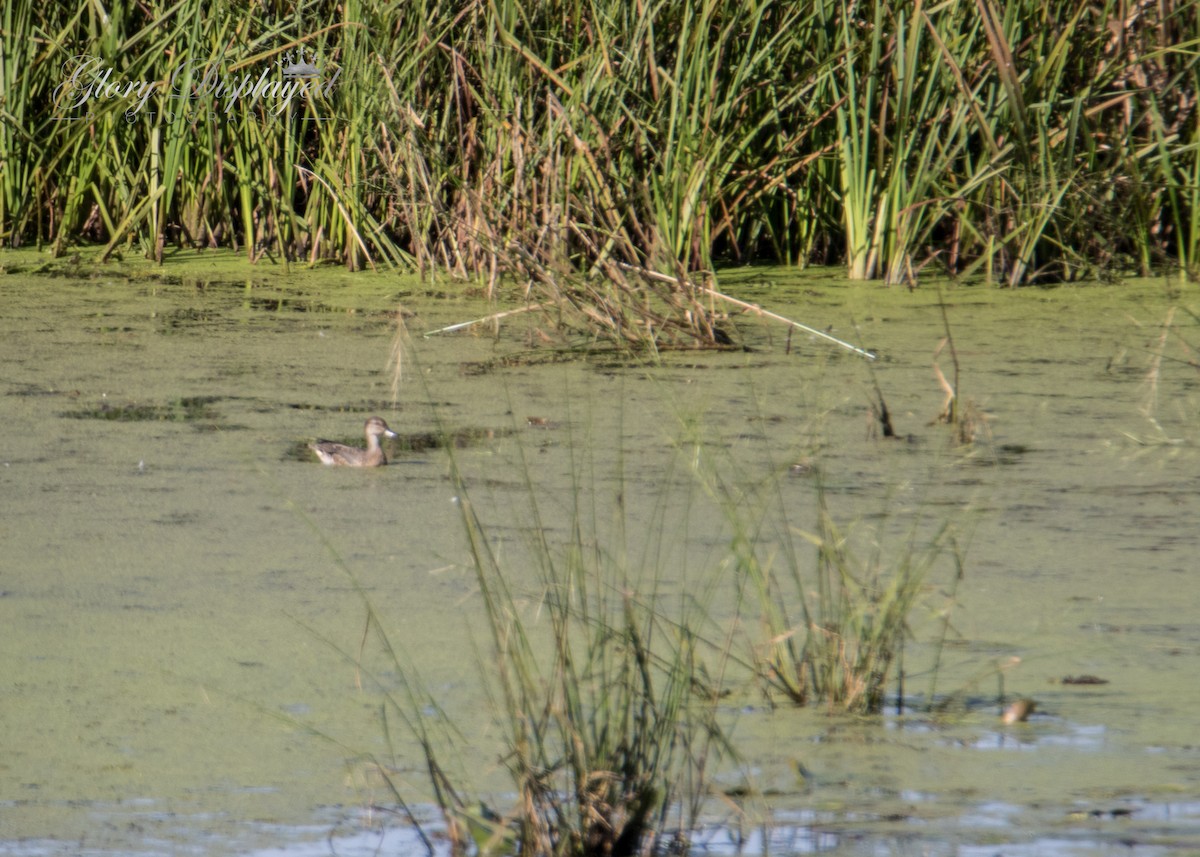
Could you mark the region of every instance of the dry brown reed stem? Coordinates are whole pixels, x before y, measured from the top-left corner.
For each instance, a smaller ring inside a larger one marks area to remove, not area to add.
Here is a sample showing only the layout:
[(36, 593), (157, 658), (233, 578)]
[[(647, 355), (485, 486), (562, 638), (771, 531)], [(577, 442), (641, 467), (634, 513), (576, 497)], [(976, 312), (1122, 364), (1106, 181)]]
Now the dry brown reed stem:
[(848, 343), (822, 331), (772, 312), (763, 309), (758, 305), (741, 300), (703, 286), (697, 287), (705, 293), (764, 317), (787, 324), (829, 341), (871, 360), (876, 360), (876, 354)]
[(1159, 339), (1158, 346), (1153, 355), (1150, 368), (1146, 375), (1147, 393), (1141, 409), (1142, 414), (1161, 430), (1156, 418), (1158, 385), (1163, 357), (1176, 308), (1171, 306), (1164, 321), (1162, 333)]
[(341, 215), (349, 232), (353, 237), (356, 244), (366, 258), (368, 263), (373, 271), (377, 270), (373, 259), (359, 231), (354, 225), (353, 219), (333, 189), (326, 180), (312, 171), (298, 164), (293, 164), (294, 168), (300, 173), (310, 176), (318, 182), (326, 189)]
[(424, 333), (425, 338), (438, 334), (452, 332), (471, 326), (498, 321), (507, 317), (545, 308), (544, 304), (538, 303), (496, 313), (480, 318), (464, 322), (457, 323)]
[[(933, 355), (933, 368), (939, 384), (947, 396), (942, 409), (934, 421), (954, 426), (955, 432), (954, 437), (959, 444), (966, 446), (973, 444), (980, 430), (986, 428), (987, 415), (983, 412), (970, 400), (961, 401), (958, 393), (959, 373), (959, 366), (952, 339), (949, 335), (941, 340)], [(947, 380), (938, 363), (939, 356), (948, 345), (954, 366), (954, 384)]]
[(949, 338), (943, 338), (939, 343), (933, 356), (933, 368), (940, 386), (947, 395), (942, 409), (937, 418), (937, 422), (954, 423), (956, 414), (955, 406), (957, 395), (955, 388), (949, 383), (937, 362), (940, 355), (949, 342)]
[[(749, 311), (759, 316), (783, 323), (829, 341), (871, 360), (876, 359), (876, 355), (837, 338), (825, 332), (767, 310), (755, 304), (738, 299), (702, 285), (692, 283), (692, 287), (706, 294)], [(617, 263), (625, 268), (639, 272), (643, 277), (668, 282), (679, 282), (676, 278), (621, 263)]]

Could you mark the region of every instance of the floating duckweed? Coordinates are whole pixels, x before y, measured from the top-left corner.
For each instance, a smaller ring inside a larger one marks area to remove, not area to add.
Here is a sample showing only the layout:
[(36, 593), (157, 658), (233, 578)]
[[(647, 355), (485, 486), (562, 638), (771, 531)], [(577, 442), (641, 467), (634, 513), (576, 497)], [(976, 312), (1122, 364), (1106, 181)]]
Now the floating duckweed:
[(212, 396), (181, 397), (164, 405), (135, 403), (116, 405), (104, 402), (97, 407), (63, 413), (64, 417), (78, 419), (93, 419), (124, 422), (163, 421), (192, 423), (202, 421), (210, 422), (218, 418), (218, 412), (212, 405), (220, 398)]

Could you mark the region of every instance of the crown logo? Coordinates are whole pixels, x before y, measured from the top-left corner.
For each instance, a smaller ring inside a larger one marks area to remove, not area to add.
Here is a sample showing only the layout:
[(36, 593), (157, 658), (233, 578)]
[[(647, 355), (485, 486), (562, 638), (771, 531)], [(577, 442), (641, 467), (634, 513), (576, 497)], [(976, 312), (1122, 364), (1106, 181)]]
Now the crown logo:
[[(299, 57), (298, 61), (294, 61), (291, 51), (285, 52), (282, 62), (286, 62), (282, 69), (283, 77), (291, 79), (310, 79), (319, 77), (321, 71), (310, 61), (306, 61), (303, 46), (298, 49)], [(312, 60), (317, 59), (315, 50), (312, 55)]]

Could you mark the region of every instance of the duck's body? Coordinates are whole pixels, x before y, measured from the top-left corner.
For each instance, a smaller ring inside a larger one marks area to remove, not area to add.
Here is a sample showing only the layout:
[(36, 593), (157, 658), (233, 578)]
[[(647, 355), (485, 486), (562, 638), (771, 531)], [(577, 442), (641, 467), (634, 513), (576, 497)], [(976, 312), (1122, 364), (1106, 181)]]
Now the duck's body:
[(373, 467), (387, 464), (387, 459), (380, 444), (380, 437), (397, 437), (396, 433), (390, 429), (385, 421), (378, 417), (372, 417), (366, 421), (364, 429), (367, 447), (363, 449), (329, 441), (319, 441), (309, 446), (324, 464), (332, 466)]

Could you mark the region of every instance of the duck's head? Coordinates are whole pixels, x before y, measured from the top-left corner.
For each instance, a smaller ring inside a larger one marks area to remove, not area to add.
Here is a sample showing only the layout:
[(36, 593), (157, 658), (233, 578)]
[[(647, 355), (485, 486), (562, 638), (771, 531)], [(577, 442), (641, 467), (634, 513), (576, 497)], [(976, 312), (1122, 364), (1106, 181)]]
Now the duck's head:
[(385, 436), (391, 438), (398, 437), (397, 433), (390, 429), (385, 421), (381, 417), (373, 416), (366, 421), (365, 428), (365, 432), (367, 436)]

